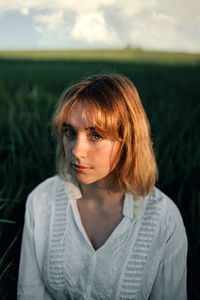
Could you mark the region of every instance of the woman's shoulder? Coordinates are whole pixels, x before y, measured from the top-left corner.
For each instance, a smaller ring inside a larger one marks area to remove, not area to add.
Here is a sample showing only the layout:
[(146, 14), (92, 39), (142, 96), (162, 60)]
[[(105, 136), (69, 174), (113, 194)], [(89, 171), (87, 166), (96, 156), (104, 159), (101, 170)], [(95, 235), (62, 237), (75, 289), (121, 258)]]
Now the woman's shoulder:
[(63, 180), (57, 175), (51, 177), (46, 179), (36, 186), (29, 194), (27, 199), (26, 206), (32, 206), (36, 207), (45, 205), (49, 204), (46, 202), (50, 202), (53, 198), (57, 188), (59, 185), (63, 184)]
[(55, 175), (46, 179), (40, 183), (31, 191), (29, 195), (34, 195), (39, 193), (48, 192), (52, 187), (59, 179), (59, 176), (57, 175)]
[(166, 222), (172, 223), (180, 222), (182, 221), (182, 217), (179, 209), (173, 200), (158, 188), (156, 187), (154, 187), (149, 196), (148, 202), (149, 200), (153, 206), (154, 205), (158, 210), (163, 220), (164, 218)]
[(173, 200), (169, 198), (166, 194), (156, 187), (154, 187), (151, 193), (150, 193), (148, 201), (149, 201), (149, 207), (155, 206), (155, 210), (159, 215), (160, 230), (160, 234), (165, 236), (165, 240), (169, 245), (169, 242), (177, 247), (179, 247), (182, 242), (187, 243), (186, 231), (185, 228), (182, 216), (179, 209)]

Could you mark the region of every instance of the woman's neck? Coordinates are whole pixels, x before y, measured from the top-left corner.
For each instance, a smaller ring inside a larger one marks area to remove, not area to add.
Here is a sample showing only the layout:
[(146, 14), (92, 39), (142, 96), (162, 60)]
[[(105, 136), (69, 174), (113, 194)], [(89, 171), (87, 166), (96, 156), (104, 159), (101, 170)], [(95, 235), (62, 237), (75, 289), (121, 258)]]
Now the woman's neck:
[(114, 206), (122, 205), (123, 207), (124, 193), (122, 192), (114, 192), (110, 189), (106, 188), (101, 185), (97, 183), (89, 184), (84, 184), (80, 183), (79, 185), (82, 193), (82, 197), (86, 204), (87, 201), (87, 204), (95, 207), (100, 210), (108, 209)]

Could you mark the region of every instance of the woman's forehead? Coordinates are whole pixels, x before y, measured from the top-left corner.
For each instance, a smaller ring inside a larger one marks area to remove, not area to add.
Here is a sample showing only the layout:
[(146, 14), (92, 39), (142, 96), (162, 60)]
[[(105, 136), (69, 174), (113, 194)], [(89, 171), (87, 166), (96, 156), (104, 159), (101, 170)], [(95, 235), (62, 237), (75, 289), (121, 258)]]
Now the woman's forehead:
[(83, 129), (91, 127), (95, 127), (97, 116), (97, 109), (96, 109), (89, 104), (79, 104), (75, 106), (69, 111), (66, 122), (70, 125), (77, 128), (82, 129)]

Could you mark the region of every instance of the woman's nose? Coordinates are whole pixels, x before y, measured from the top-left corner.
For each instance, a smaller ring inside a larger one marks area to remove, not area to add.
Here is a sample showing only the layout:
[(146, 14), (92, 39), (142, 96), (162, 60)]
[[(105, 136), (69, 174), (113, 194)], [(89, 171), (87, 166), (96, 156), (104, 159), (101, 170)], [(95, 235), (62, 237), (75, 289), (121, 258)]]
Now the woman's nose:
[(82, 158), (87, 157), (88, 149), (88, 143), (86, 139), (86, 137), (81, 136), (77, 136), (77, 137), (74, 141), (73, 147), (72, 150), (72, 155), (77, 158)]

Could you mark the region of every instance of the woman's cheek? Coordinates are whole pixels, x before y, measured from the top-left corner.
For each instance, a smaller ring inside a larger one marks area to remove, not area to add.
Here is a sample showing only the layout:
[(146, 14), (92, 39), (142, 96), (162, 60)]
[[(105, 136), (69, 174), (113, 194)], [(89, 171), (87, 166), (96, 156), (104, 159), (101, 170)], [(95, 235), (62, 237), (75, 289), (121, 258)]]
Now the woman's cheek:
[(68, 143), (64, 137), (63, 141), (63, 145), (65, 154), (66, 155), (70, 153), (70, 149), (71, 147), (69, 141)]
[(113, 151), (112, 150), (113, 146), (111, 141), (110, 141), (102, 140), (104, 141), (95, 144), (95, 149), (99, 152), (105, 153)]

